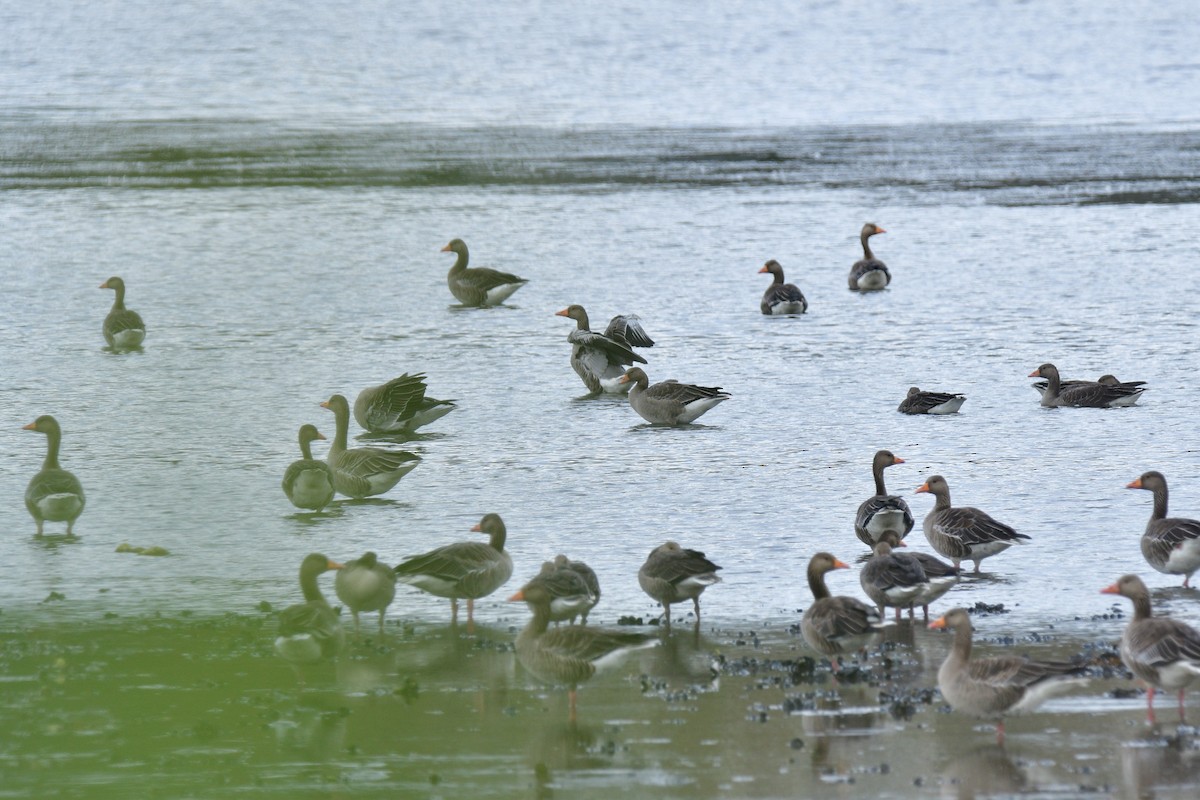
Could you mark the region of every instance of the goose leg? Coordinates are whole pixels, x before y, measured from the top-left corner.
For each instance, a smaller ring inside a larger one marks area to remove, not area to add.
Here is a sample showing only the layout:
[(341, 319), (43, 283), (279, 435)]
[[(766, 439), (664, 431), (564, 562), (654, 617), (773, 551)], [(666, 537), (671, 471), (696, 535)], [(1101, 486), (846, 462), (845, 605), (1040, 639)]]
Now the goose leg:
[(571, 687), (568, 692), (569, 704), (569, 722), (573, 724), (577, 722), (577, 707), (576, 703), (577, 697), (577, 691), (575, 687)]
[(37, 529), (36, 536), (41, 538), (43, 535), (43, 529), (44, 521), (41, 519), (37, 519), (36, 522)]
[(467, 633), (474, 633), (473, 610), (473, 598), (468, 598), (467, 603), (467, 614), (468, 612), (467, 629)]
[(1147, 689), (1147, 702), (1148, 706), (1147, 717), (1147, 723), (1151, 726), (1155, 726), (1156, 722), (1153, 706), (1153, 701), (1156, 691), (1155, 687), (1151, 685)]
[(996, 727), (997, 743), (1000, 747), (1004, 745), (1005, 737), (1004, 719), (1000, 719)]
[(453, 627), (457, 625), (458, 604), (456, 598), (451, 598), (452, 616), (451, 623)]
[(699, 596), (693, 598), (694, 608), (697, 624), (700, 620), (700, 609)]
[(384, 633), (384, 617), (385, 613), (382, 609), (379, 613), (379, 635), (382, 640)]
[(1179, 712), (1180, 720), (1181, 724), (1185, 723), (1185, 689), (1181, 689), (1178, 694)]

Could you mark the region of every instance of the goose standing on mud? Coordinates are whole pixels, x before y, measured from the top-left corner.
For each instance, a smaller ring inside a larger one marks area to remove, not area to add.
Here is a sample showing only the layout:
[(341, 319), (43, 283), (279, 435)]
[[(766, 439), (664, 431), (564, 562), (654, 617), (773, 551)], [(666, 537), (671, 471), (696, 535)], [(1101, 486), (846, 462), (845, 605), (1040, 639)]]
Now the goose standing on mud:
[(620, 380), (624, 374), (626, 366), (636, 363), (647, 363), (645, 358), (633, 351), (633, 347), (651, 347), (655, 342), (646, 334), (637, 315), (619, 315), (612, 318), (604, 333), (591, 331), (589, 318), (583, 305), (573, 304), (555, 313), (576, 321), (577, 327), (568, 334), (567, 340), (572, 346), (570, 364), (591, 393), (626, 394), (633, 385)]
[(793, 315), (805, 313), (808, 304), (800, 289), (791, 283), (785, 283), (783, 268), (778, 261), (773, 259), (766, 262), (759, 272), (772, 274), (774, 279), (772, 283), (765, 291), (760, 304), (760, 310), (763, 315)]
[(467, 268), (469, 257), (467, 245), (462, 239), (456, 238), (443, 247), (441, 252), (454, 252), (457, 257), (447, 276), (448, 286), (454, 297), (465, 306), (478, 307), (487, 307), (499, 305), (528, 281), (515, 275), (484, 267), (478, 268)]
[(649, 423), (671, 425), (689, 424), (731, 396), (719, 387), (705, 387), (677, 382), (673, 379), (650, 385), (646, 374), (641, 368), (635, 367), (630, 369), (620, 378), (620, 382), (633, 384), (629, 391), (629, 401), (634, 410)]
[(974, 561), (974, 574), (980, 574), (980, 564), (983, 559), (1002, 552), (1014, 544), (1020, 544), (1031, 537), (1018, 533), (1009, 526), (999, 522), (975, 507), (951, 507), (948, 484), (942, 476), (935, 475), (917, 489), (916, 493), (932, 493), (935, 498), (935, 506), (924, 519), (923, 527), (926, 538), (935, 551), (952, 562), (956, 569), (964, 559)]
[(384, 624), (387, 607), (392, 603), (395, 594), (396, 574), (392, 569), (378, 562), (376, 553), (368, 551), (358, 559), (346, 562), (335, 577), (335, 591), (338, 597), (352, 611), (356, 636), (360, 631), (359, 613), (377, 611), (379, 615), (378, 624), (380, 637), (384, 636)]
[(825, 574), (836, 569), (846, 569), (850, 566), (825, 551), (811, 557), (807, 570), (807, 578), (814, 600), (802, 616), (800, 626), (803, 637), (810, 647), (829, 658), (833, 672), (840, 672), (839, 656), (861, 650), (877, 642), (885, 625), (883, 615), (876, 609), (850, 596), (832, 596), (825, 582)]
[(852, 265), (848, 278), (849, 288), (856, 291), (867, 291), (884, 289), (890, 282), (890, 273), (885, 263), (875, 257), (869, 245), (869, 238), (877, 234), (886, 233), (886, 230), (873, 223), (867, 222), (860, 231), (860, 239), (863, 251), (863, 257)]
[(328, 604), (318, 584), (318, 577), (328, 570), (340, 570), (343, 566), (318, 553), (310, 553), (302, 562), (298, 574), (304, 602), (285, 607), (278, 617), (278, 635), (274, 644), (276, 652), (286, 660), (298, 664), (309, 663), (336, 656), (344, 647), (345, 635), (337, 615)]
[(705, 589), (721, 580), (716, 572), (722, 568), (708, 559), (703, 552), (684, 548), (674, 541), (668, 541), (651, 551), (638, 573), (639, 584), (646, 594), (663, 605), (665, 625), (670, 626), (670, 605), (690, 598), (693, 602), (697, 626), (700, 620), (700, 596)]

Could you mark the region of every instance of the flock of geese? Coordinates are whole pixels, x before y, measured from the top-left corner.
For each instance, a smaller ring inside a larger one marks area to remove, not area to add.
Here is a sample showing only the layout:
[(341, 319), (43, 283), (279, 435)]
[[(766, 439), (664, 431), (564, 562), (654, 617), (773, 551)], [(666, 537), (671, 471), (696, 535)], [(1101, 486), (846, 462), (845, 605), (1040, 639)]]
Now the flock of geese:
[[(958, 584), (966, 560), (979, 575), (981, 562), (1031, 538), (974, 507), (952, 505), (947, 479), (935, 474), (916, 491), (933, 495), (936, 504), (923, 521), (924, 536), (937, 555), (903, 552), (915, 519), (903, 498), (887, 492), (882, 471), (904, 460), (883, 449), (872, 460), (875, 494), (859, 505), (854, 524), (856, 536), (873, 551), (860, 572), (861, 586), (874, 605), (828, 592), (824, 575), (850, 566), (826, 551), (812, 555), (806, 575), (814, 600), (800, 619), (803, 639), (838, 671), (840, 657), (872, 646), (888, 623), (885, 609), (923, 611)], [(360, 613), (377, 612), (380, 636), (384, 636), (384, 617), (399, 582), (450, 601), (452, 623), (457, 621), (459, 599), (467, 600), (467, 629), (473, 631), (473, 601), (491, 595), (511, 578), (514, 563), (505, 548), (507, 532), (501, 516), (490, 512), (471, 529), (488, 539), (454, 542), (388, 567), (372, 551), (343, 565), (315, 552), (302, 561), (298, 578), (304, 601), (280, 611), (276, 652), (297, 665), (334, 657), (346, 644), (340, 619), (321, 592), (318, 577), (334, 569), (336, 595), (351, 613), (358, 634)], [(599, 579), (586, 564), (559, 554), (508, 599), (526, 602), (533, 616), (515, 641), (518, 660), (540, 680), (569, 687), (571, 717), (575, 716), (577, 686), (631, 650), (653, 645), (658, 639), (641, 632), (587, 627), (587, 615), (600, 599)], [(633, 411), (654, 425), (687, 425), (731, 396), (721, 389), (669, 381), (650, 384), (638, 349), (655, 345), (635, 315), (613, 317), (603, 332), (592, 331), (586, 309), (574, 304), (556, 313), (577, 323), (569, 335), (572, 367), (591, 393), (625, 394)], [(954, 628), (954, 644), (937, 677), (940, 690), (953, 709), (997, 722), (997, 738), (1003, 741), (1005, 715), (1034, 709), (1046, 699), (1086, 680), (1082, 666), (1012, 655), (972, 659), (972, 625), (967, 611), (956, 607), (928, 624), (930, 628)], [(335, 435), (324, 460), (312, 457), (311, 442), (326, 438), (310, 423), (298, 429), (301, 458), (288, 465), (281, 484), (286, 497), (298, 508), (321, 512), (338, 494), (358, 499), (389, 492), (421, 459), (410, 451), (348, 445), (351, 404), (337, 393), (320, 405), (334, 413)], [(1149, 591), (1140, 578), (1130, 573), (1101, 591), (1130, 598), (1135, 611), (1122, 636), (1122, 662), (1147, 685), (1148, 720), (1153, 724), (1155, 689), (1177, 692), (1182, 720), (1187, 687), (1200, 683), (1200, 631), (1179, 621), (1152, 615)], [(354, 420), (369, 433), (411, 433), (455, 409), (456, 401), (428, 398), (424, 374), (408, 374), (359, 392), (353, 407)], [(1153, 492), (1153, 512), (1140, 542), (1146, 561), (1159, 572), (1184, 576), (1184, 588), (1200, 566), (1200, 520), (1167, 517), (1167, 483), (1161, 472), (1149, 471), (1127, 486)], [(719, 567), (700, 552), (669, 541), (652, 550), (637, 574), (641, 588), (664, 607), (663, 626), (669, 630), (671, 605), (690, 600), (699, 626), (701, 593), (719, 581)], [(82, 483), (58, 463), (62, 431), (54, 417), (44, 414), (25, 427), (47, 436), (47, 456), (26, 490), (25, 503), (42, 537), (45, 522), (65, 522), (68, 537), (86, 504)], [(1144, 390), (1144, 382), (1123, 382), (1108, 374), (1097, 380), (1063, 381), (1056, 366), (1046, 362), (1032, 372), (1043, 406), (1108, 408), (1133, 405)], [(500, 304), (528, 281), (493, 269), (468, 267), (468, 248), (460, 238), (442, 248), (457, 258), (447, 277), (450, 292), (462, 305), (484, 307)], [(147, 330), (139, 314), (125, 307), (125, 282), (114, 276), (100, 285), (117, 295), (103, 325), (104, 341), (115, 351), (141, 348)], [(808, 310), (802, 291), (785, 281), (782, 265), (771, 259), (759, 271), (774, 276), (759, 305), (763, 315), (796, 315)], [(868, 239), (886, 231), (868, 222), (859, 233), (864, 257), (852, 266), (847, 285), (854, 291), (881, 290), (892, 281), (888, 268), (871, 251)], [(911, 414), (953, 414), (963, 405), (965, 395), (912, 388), (897, 410)]]

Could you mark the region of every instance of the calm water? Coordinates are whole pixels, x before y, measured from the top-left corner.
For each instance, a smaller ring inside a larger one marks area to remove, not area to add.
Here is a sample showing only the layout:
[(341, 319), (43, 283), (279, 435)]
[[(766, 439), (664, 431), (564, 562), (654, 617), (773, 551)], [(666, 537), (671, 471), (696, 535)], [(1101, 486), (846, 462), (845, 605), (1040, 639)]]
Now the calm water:
[[(182, 4), (45, 2), (0, 10), (0, 263), (7, 265), (1, 317), (0, 527), (9, 538), (0, 599), (8, 708), (31, 724), (124, 735), (130, 755), (20, 782), (16, 797), (54, 786), (85, 795), (87, 785), (134, 786), (162, 768), (180, 796), (209, 790), (208, 778), (167, 763), (192, 747), (131, 729), (123, 693), (140, 709), (206, 679), (171, 660), (193, 639), (221, 652), (222, 679), (193, 695), (221, 718), (198, 749), (250, 753), (231, 785), (294, 791), (369, 772), (381, 791), (517, 793), (499, 774), (549, 760), (482, 743), (524, 729), (505, 709), (550, 705), (540, 746), (568, 755), (539, 786), (635, 795), (677, 782), (682, 763), (729, 745), (719, 726), (753, 715), (747, 689), (707, 688), (688, 724), (659, 729), (662, 704), (617, 678), (585, 697), (602, 719), (644, 723), (660, 757), (612, 761), (607, 721), (582, 740), (563, 738), (559, 699), (523, 676), (504, 647), (525, 616), (501, 601), (546, 558), (563, 551), (594, 565), (605, 588), (597, 622), (657, 613), (634, 577), (647, 552), (668, 537), (703, 550), (726, 569), (704, 601), (707, 634), (686, 670), (633, 664), (684, 692), (746, 630), (767, 626), (771, 647), (798, 657), (787, 627), (810, 600), (802, 568), (817, 548), (857, 560), (852, 514), (871, 490), (870, 457), (885, 446), (907, 460), (886, 475), (921, 519), (933, 501), (910, 493), (933, 473), (947, 476), (956, 503), (980, 506), (1034, 540), (987, 562), (988, 575), (957, 587), (954, 603), (1003, 603), (1012, 613), (990, 620), (990, 636), (1058, 631), (1068, 652), (1120, 634), (1098, 589), (1126, 571), (1142, 573), (1163, 609), (1200, 625), (1197, 597), (1145, 566), (1137, 544), (1152, 498), (1121, 488), (1148, 468), (1167, 474), (1175, 514), (1200, 517), (1200, 450), (1196, 442), (1199, 301), (1191, 290), (1200, 194), (1200, 22), (1183, 1), (1130, 10), (1123, 3), (910, 5), (834, 2), (801, 6), (475, 4)], [(402, 588), (390, 613), (397, 641), (347, 660), (297, 694), (295, 676), (269, 652), (272, 608), (297, 600), (296, 566), (313, 549), (346, 560), (372, 548), (390, 562), (459, 538), (488, 510), (506, 518), (516, 570), (512, 583), (478, 609), (485, 647), (447, 633), (445, 603)], [(460, 407), (407, 445), (425, 460), (384, 498), (297, 516), (278, 487), (303, 422), (334, 429), (320, 401), (408, 372), (427, 372), (431, 396), (457, 399)], [(576, 301), (597, 320), (635, 311), (655, 340), (648, 375), (725, 387), (734, 397), (687, 430), (648, 429), (622, 400), (589, 398), (569, 365), (568, 322), (553, 313)], [(339, 709), (402, 690), (406, 676), (438, 685), (427, 765), (401, 776), (392, 761), (411, 744), (373, 732), (370, 746), (338, 737)], [(36, 540), (21, 495), (44, 455), (44, 438), (19, 428), (47, 412), (65, 429), (62, 460), (89, 492), (76, 541)], [(1025, 375), (1048, 359), (1073, 378), (1110, 372), (1151, 386), (1135, 409), (1041, 410)], [(451, 237), (467, 240), (474, 260), (531, 279), (503, 308), (457, 309), (444, 283)], [(707, 760), (704, 795), (773, 796), (795, 792), (779, 761), (747, 747), (737, 764)], [(1127, 757), (1141, 700), (1107, 701), (1098, 692), (1058, 708), (1113, 716), (1115, 735), (1062, 751), (1058, 762)], [(113, 296), (94, 287), (119, 274), (150, 330), (143, 353), (106, 353), (99, 327)], [(895, 276), (889, 291), (858, 297), (844, 288), (864, 220), (888, 228), (874, 245)], [(758, 312), (767, 258), (777, 258), (811, 303), (802, 319), (764, 319)], [(3, 774), (85, 751), (78, 739), (0, 737)], [(962, 413), (944, 419), (894, 413), (910, 384), (968, 394)], [(924, 665), (887, 680), (928, 689), (936, 666), (921, 631), (898, 648)], [(244, 701), (329, 741), (295, 748), (274, 722), (234, 722)], [(928, 708), (919, 719), (946, 746), (971, 725)], [(281, 749), (237, 737), (231, 730), (252, 723), (280, 733)], [(51, 700), (55, 669), (89, 673)], [(1136, 781), (1114, 768), (1099, 783), (1132, 795)], [(1031, 719), (1023, 755), (1034, 758), (1047, 726)], [(120, 543), (169, 549), (164, 559), (115, 552)], [(860, 594), (856, 575), (831, 579), (834, 592)], [(802, 780), (846, 793), (809, 764)], [(407, 653), (461, 670), (407, 666)], [(138, 678), (143, 644), (161, 659)], [(1060, 785), (1024, 769), (1024, 788)], [(875, 694), (844, 702), (878, 714)], [(924, 794), (911, 777), (885, 791)]]

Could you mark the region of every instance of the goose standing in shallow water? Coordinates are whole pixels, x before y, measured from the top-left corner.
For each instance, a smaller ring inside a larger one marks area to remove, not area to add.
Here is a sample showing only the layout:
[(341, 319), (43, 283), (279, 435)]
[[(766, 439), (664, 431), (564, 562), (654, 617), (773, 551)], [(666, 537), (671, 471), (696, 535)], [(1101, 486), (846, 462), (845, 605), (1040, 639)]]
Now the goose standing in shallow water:
[(902, 497), (888, 494), (884, 483), (883, 470), (889, 466), (905, 463), (903, 459), (886, 450), (880, 450), (874, 455), (872, 469), (875, 485), (875, 494), (860, 504), (855, 517), (855, 532), (860, 540), (872, 548), (877, 543), (884, 532), (893, 530), (901, 541), (914, 527), (914, 519), (907, 503)]
[(949, 591), (957, 583), (960, 570), (926, 553), (914, 552), (896, 552), (893, 548), (907, 548), (894, 531), (889, 530), (884, 532), (875, 546), (874, 553), (860, 572), (860, 581), (866, 593), (876, 604), (882, 616), (885, 606), (895, 606), (897, 619), (901, 608), (908, 608), (910, 618), (914, 618), (916, 605), (923, 607), (924, 617), (928, 620), (928, 605)]
[(328, 465), (324, 461), (313, 459), (311, 451), (311, 441), (326, 439), (312, 424), (306, 424), (300, 427), (298, 437), (302, 458), (294, 461), (287, 467), (281, 485), (285, 494), (294, 506), (304, 509), (320, 511), (332, 501), (335, 492), (333, 474)]
[(527, 586), (536, 585), (541, 586), (550, 595), (549, 621), (557, 623), (570, 620), (573, 624), (575, 618), (582, 614), (585, 624), (588, 611), (595, 605), (596, 597), (580, 573), (563, 565), (567, 557), (560, 555), (553, 561), (544, 561), (538, 574), (528, 582)]
[(708, 586), (720, 582), (720, 577), (715, 573), (722, 568), (706, 558), (703, 552), (684, 548), (674, 541), (669, 541), (651, 551), (638, 573), (639, 586), (652, 598), (661, 603), (664, 608), (665, 625), (670, 627), (670, 605), (690, 598), (693, 602), (697, 626), (700, 620), (700, 596)]
[(112, 276), (98, 287), (102, 289), (113, 289), (115, 293), (114, 303), (103, 323), (103, 335), (109, 347), (115, 350), (135, 349), (141, 346), (146, 334), (145, 324), (139, 315), (134, 311), (126, 308), (124, 303), (125, 293), (125, 284), (120, 277)]
[(410, 375), (406, 373), (383, 384), (364, 389), (358, 394), (353, 409), (354, 418), (362, 428), (373, 433), (388, 433), (411, 432), (444, 416), (456, 407), (455, 400), (438, 400), (426, 396), (425, 374), (419, 373)]
[(637, 315), (618, 315), (611, 320), (604, 333), (590, 331), (588, 314), (581, 305), (573, 304), (555, 314), (577, 321), (577, 327), (568, 334), (567, 340), (572, 346), (570, 363), (590, 392), (619, 394), (627, 393), (633, 384), (621, 381), (626, 366), (635, 363), (647, 363), (645, 358), (633, 351), (632, 347), (651, 347), (655, 343), (646, 334)]
[(905, 398), (898, 407), (899, 412), (912, 415), (923, 414), (938, 415), (956, 413), (964, 403), (966, 398), (964, 394), (923, 391), (916, 387), (910, 387)]
[(827, 552), (820, 552), (811, 557), (807, 570), (807, 580), (815, 601), (803, 613), (800, 626), (803, 637), (810, 647), (829, 658), (833, 672), (839, 672), (839, 656), (865, 648), (877, 642), (885, 624), (883, 616), (878, 610), (852, 597), (831, 595), (825, 582), (825, 574), (833, 570), (850, 567)]
[(1062, 383), (1059, 371), (1054, 364), (1044, 363), (1028, 375), (1047, 379), (1047, 387), (1042, 393), (1041, 405), (1045, 407), (1079, 407), (1110, 408), (1131, 406), (1135, 404), (1143, 391), (1144, 387), (1130, 383), (1079, 382), (1069, 385)]
[(467, 268), (469, 257), (467, 246), (463, 240), (456, 238), (443, 247), (441, 252), (454, 252), (457, 257), (455, 263), (448, 273), (447, 280), (450, 291), (463, 305), (475, 307), (485, 307), (498, 305), (529, 281), (512, 274), (502, 272), (489, 268)]
[(860, 239), (863, 250), (863, 258), (853, 264), (850, 271), (848, 280), (850, 289), (858, 291), (878, 290), (886, 287), (890, 282), (890, 274), (885, 263), (875, 257), (869, 245), (869, 238), (877, 234), (886, 233), (886, 230), (873, 223), (867, 222), (860, 231)]
[(335, 394), (319, 405), (335, 413), (336, 433), (327, 454), (327, 462), (333, 474), (335, 488), (341, 494), (357, 499), (385, 493), (394, 487), (400, 479), (418, 465), (421, 457), (409, 452), (367, 447), (348, 449), (349, 403), (343, 395)]
[(934, 550), (958, 567), (963, 560), (974, 561), (974, 574), (980, 574), (980, 564), (983, 559), (1004, 551), (1013, 544), (1020, 544), (1029, 537), (996, 520), (975, 507), (951, 507), (948, 484), (942, 476), (935, 475), (917, 489), (916, 493), (932, 493), (935, 498), (935, 506), (925, 517), (923, 525), (925, 536)]
[(774, 279), (771, 285), (766, 289), (760, 304), (760, 310), (763, 315), (785, 315), (804, 314), (807, 308), (807, 301), (799, 288), (790, 283), (785, 283), (783, 269), (779, 262), (773, 259), (766, 262), (759, 272), (772, 274)]
[(305, 602), (286, 607), (280, 612), (278, 620), (278, 635), (274, 644), (276, 652), (285, 659), (294, 663), (310, 663), (337, 655), (344, 646), (345, 636), (338, 617), (330, 607), (318, 585), (319, 576), (329, 570), (339, 570), (343, 566), (318, 553), (311, 553), (303, 559), (299, 572), (299, 581)]
[(672, 425), (689, 424), (711, 409), (732, 396), (718, 387), (705, 387), (677, 382), (673, 379), (650, 385), (646, 373), (639, 367), (630, 368), (620, 379), (620, 383), (633, 383), (629, 391), (630, 406), (648, 423)]
[(82, 485), (74, 474), (60, 467), (58, 457), (61, 441), (61, 428), (53, 416), (43, 415), (23, 428), (45, 434), (47, 438), (47, 452), (41, 470), (30, 480), (25, 493), (25, 504), (37, 527), (36, 536), (43, 536), (44, 521), (67, 522), (66, 536), (73, 536), (73, 524), (82, 512), (86, 502)]
[(395, 593), (396, 575), (393, 569), (379, 563), (375, 552), (366, 552), (359, 559), (348, 561), (338, 572), (335, 579), (335, 591), (338, 597), (352, 612), (356, 635), (360, 631), (359, 616), (360, 612), (378, 611), (379, 636), (384, 636), (384, 621), (387, 608), (393, 600)]
[(1188, 589), (1190, 578), (1200, 567), (1200, 520), (1167, 517), (1168, 491), (1165, 477), (1158, 471), (1149, 471), (1128, 484), (1126, 488), (1150, 490), (1153, 494), (1154, 502), (1152, 514), (1141, 539), (1141, 550), (1147, 562), (1159, 572), (1184, 576), (1183, 586)]

